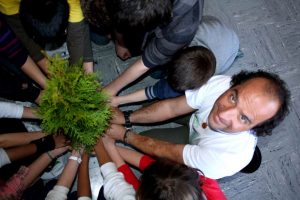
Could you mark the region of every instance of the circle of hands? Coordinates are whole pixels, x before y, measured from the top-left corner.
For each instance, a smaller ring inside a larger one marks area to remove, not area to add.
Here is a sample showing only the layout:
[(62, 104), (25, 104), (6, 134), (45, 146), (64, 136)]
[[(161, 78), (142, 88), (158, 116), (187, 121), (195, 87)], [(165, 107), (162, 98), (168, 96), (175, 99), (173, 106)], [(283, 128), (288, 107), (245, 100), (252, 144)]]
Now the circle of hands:
[[(61, 134), (53, 135), (53, 137), (55, 144), (55, 149), (48, 152), (51, 156), (51, 157), (56, 158), (67, 153), (67, 152), (71, 152), (71, 155), (68, 160), (64, 167), (64, 169), (59, 177), (58, 184), (62, 178), (66, 177), (71, 177), (75, 178), (77, 174), (80, 174), (81, 170), (81, 165), (83, 165), (82, 169), (83, 168), (88, 170), (90, 154), (97, 157), (100, 167), (103, 163), (103, 159), (108, 155), (104, 153), (112, 150), (112, 148), (116, 148), (115, 143), (116, 140), (123, 140), (124, 134), (126, 130), (124, 126), (120, 124), (124, 123), (122, 122), (123, 114), (119, 108), (112, 107), (113, 117), (112, 117), (110, 125), (104, 134), (99, 138), (92, 151), (93, 152), (89, 152), (85, 151), (83, 147), (76, 149), (71, 148), (71, 142), (65, 135)], [(74, 157), (77, 157), (80, 162), (78, 162), (78, 170), (73, 171), (68, 169), (68, 165), (71, 165), (71, 163), (74, 163)]]

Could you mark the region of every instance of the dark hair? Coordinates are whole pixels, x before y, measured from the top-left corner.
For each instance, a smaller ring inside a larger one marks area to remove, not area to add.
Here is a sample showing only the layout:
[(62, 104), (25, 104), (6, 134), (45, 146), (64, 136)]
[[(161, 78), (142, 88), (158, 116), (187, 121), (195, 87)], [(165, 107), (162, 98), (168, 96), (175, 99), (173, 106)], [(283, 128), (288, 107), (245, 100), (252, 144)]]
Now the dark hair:
[(69, 6), (67, 0), (22, 0), (20, 6), (20, 11), (19, 9), (20, 17), (21, 21), (25, 29), (29, 36), (33, 38), (36, 42), (43, 46), (47, 43), (56, 43), (60, 42), (61, 43), (65, 41), (66, 35), (66, 29), (68, 24), (69, 12)]
[(81, 6), (83, 10), (82, 10), (85, 17), (90, 24), (95, 27), (100, 28), (104, 35), (105, 34), (109, 34), (113, 30), (112, 25), (106, 6), (106, 1), (104, 0), (81, 0)]
[(174, 58), (168, 65), (168, 74), (167, 79), (170, 85), (176, 90), (181, 91), (185, 91), (185, 90), (198, 88), (207, 82), (208, 79), (213, 76), (216, 66), (216, 60), (214, 54), (208, 49), (204, 47), (198, 46), (192, 46), (194, 47), (189, 47), (181, 50), (175, 54)]
[(137, 200), (194, 200), (198, 200), (203, 199), (201, 187), (201, 183), (199, 177), (198, 171), (183, 164), (181, 164), (165, 159), (159, 159), (151, 165), (145, 169), (144, 173), (141, 177), (141, 184), (136, 194)]
[(259, 136), (271, 135), (274, 128), (282, 122), (289, 112), (290, 98), (290, 92), (287, 87), (285, 82), (277, 75), (273, 73), (266, 72), (261, 70), (257, 70), (259, 71), (253, 72), (241, 71), (241, 72), (233, 76), (231, 82), (231, 87), (233, 87), (241, 84), (251, 79), (256, 78), (264, 78), (270, 81), (269, 85), (267, 87), (266, 91), (270, 94), (272, 95), (280, 101), (280, 107), (276, 114), (273, 117), (258, 125), (251, 129)]
[(110, 17), (114, 26), (117, 31), (121, 33), (135, 30), (139, 30), (147, 31), (151, 30), (160, 25), (166, 24), (170, 21), (172, 14), (172, 9), (173, 7), (172, 0), (146, 0), (148, 1), (142, 0), (106, 0), (106, 7), (110, 13)]

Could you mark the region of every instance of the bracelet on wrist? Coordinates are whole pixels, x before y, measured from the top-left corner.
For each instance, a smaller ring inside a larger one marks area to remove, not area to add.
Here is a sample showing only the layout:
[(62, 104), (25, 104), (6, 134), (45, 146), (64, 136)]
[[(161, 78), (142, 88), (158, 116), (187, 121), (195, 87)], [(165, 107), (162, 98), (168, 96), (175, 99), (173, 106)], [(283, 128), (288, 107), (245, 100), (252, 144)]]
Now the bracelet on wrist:
[(130, 129), (126, 129), (126, 130), (123, 137), (123, 141), (124, 143), (128, 143), (129, 132), (132, 131)]
[(130, 121), (130, 114), (134, 111), (130, 110), (126, 110), (128, 111), (123, 111), (125, 121), (125, 125), (124, 126), (128, 129), (132, 127), (132, 123)]
[(70, 156), (69, 159), (72, 160), (77, 161), (78, 165), (79, 164), (83, 161), (82, 160), (80, 157), (74, 156)]
[(49, 152), (48, 150), (46, 153), (50, 159), (51, 160), (55, 159), (54, 158)]

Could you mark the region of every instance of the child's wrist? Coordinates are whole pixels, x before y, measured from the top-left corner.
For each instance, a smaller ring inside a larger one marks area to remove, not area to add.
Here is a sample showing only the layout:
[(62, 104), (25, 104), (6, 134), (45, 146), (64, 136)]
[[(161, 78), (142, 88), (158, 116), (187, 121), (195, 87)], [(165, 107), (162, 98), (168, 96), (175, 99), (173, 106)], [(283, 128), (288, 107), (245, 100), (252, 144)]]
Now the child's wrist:
[(48, 150), (45, 154), (47, 155), (51, 162), (56, 156), (53, 156)]

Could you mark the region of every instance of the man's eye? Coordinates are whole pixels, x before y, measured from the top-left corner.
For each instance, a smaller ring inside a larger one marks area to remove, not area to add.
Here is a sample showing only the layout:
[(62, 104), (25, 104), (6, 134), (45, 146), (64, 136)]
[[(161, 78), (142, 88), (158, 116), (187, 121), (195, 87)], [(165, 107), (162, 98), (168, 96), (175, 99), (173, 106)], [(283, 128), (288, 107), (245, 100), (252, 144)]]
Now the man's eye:
[(244, 123), (248, 123), (249, 122), (248, 118), (244, 115), (241, 115), (241, 119), (243, 122)]
[(235, 96), (233, 95), (230, 96), (230, 101), (233, 103), (237, 102), (236, 101)]

